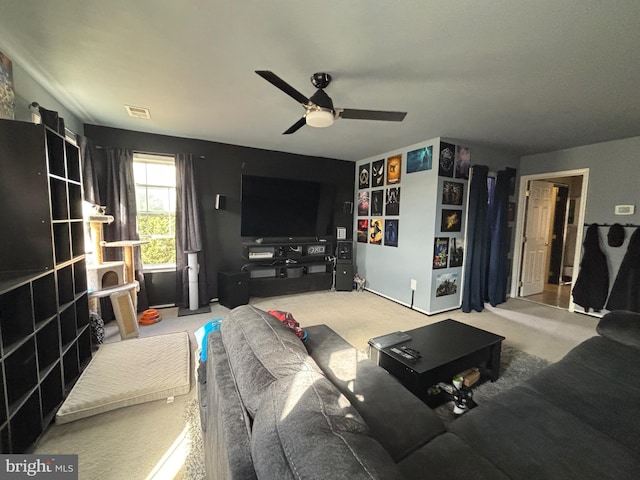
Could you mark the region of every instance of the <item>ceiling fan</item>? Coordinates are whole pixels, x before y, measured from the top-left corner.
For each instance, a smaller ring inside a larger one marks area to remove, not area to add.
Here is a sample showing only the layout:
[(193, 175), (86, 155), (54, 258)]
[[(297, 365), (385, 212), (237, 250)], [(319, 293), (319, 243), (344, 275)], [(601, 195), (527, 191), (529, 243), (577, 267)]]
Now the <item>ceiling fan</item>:
[(318, 89), (309, 99), (271, 71), (258, 70), (254, 72), (301, 104), (306, 110), (305, 115), (282, 134), (292, 134), (306, 124), (315, 127), (327, 127), (333, 124), (334, 120), (339, 118), (348, 119), (391, 121), (401, 122), (405, 117), (407, 112), (401, 112), (335, 108), (331, 99), (324, 90), (330, 83), (332, 79), (331, 75), (321, 72), (311, 75), (311, 83)]

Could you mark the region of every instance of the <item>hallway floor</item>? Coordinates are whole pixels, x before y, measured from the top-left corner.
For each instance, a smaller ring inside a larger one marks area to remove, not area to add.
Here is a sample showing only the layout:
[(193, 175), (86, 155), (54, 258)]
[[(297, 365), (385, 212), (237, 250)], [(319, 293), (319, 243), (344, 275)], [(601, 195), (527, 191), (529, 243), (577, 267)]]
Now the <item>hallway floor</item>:
[(564, 309), (568, 309), (570, 301), (571, 289), (571, 284), (563, 284), (559, 285), (547, 283), (546, 282), (543, 293), (531, 295), (524, 297), (520, 297), (524, 300), (530, 301), (556, 307)]

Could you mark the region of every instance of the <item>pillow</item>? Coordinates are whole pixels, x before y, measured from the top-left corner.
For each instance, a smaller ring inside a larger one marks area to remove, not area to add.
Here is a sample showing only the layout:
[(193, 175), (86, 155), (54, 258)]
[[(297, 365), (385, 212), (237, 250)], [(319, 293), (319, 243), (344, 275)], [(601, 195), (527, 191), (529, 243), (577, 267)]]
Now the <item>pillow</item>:
[(640, 348), (640, 313), (636, 313), (627, 311), (613, 311), (602, 317), (599, 322), (596, 329), (599, 334), (610, 339), (629, 346)]
[(391, 479), (403, 478), (399, 469), (385, 450), (369, 434), (368, 428), (360, 416), (350, 403), (326, 377), (315, 372), (305, 371), (279, 380), (271, 384), (263, 397), (263, 401), (254, 420), (251, 441), (251, 449), (254, 466), (258, 478), (296, 479), (329, 478), (336, 480), (372, 479), (379, 478)]
[(295, 333), (270, 314), (249, 305), (244, 305), (231, 310), (221, 325), (221, 333), (223, 342), (237, 387), (245, 407), (253, 418), (260, 403), (261, 396), (270, 384), (278, 379), (303, 371), (321, 371), (308, 355), (305, 347)]

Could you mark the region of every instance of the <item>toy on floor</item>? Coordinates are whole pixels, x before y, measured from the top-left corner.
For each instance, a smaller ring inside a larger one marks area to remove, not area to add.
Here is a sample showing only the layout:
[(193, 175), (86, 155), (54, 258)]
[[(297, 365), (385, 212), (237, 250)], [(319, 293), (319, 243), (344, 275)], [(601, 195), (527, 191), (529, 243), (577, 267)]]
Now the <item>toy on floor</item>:
[(138, 321), (139, 325), (151, 325), (156, 323), (161, 320), (161, 315), (159, 311), (155, 309), (148, 309), (143, 312), (140, 317)]

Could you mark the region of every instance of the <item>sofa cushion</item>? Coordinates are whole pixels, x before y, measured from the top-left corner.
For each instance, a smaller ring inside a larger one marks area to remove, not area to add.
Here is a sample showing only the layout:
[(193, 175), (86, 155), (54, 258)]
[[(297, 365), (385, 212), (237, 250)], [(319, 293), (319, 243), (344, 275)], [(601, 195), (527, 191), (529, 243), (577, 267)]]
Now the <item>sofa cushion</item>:
[(475, 408), (450, 424), (449, 429), (480, 455), (486, 458), (509, 477), (515, 480), (526, 480), (543, 478), (570, 480), (601, 480), (605, 479), (630, 480), (640, 478), (640, 459), (638, 455), (607, 435), (582, 421), (572, 414), (573, 405), (567, 403), (563, 408), (548, 401), (524, 386), (512, 388)]
[(429, 477), (435, 479), (458, 480), (508, 480), (509, 478), (485, 458), (481, 456), (472, 448), (451, 432), (439, 436), (415, 452), (399, 463), (400, 469), (408, 479), (424, 480), (427, 472)]
[(266, 312), (245, 304), (230, 311), (221, 326), (222, 338), (236, 384), (244, 405), (251, 416), (255, 416), (262, 395), (270, 384), (276, 380), (301, 371), (320, 371), (316, 364), (308, 355), (305, 347), (299, 338), (289, 329), (274, 317)]
[(228, 358), (223, 345), (220, 332), (211, 332), (207, 339), (207, 350), (206, 383), (199, 383), (199, 392), (206, 396), (200, 399), (202, 409), (204, 400), (205, 415), (201, 415), (203, 434), (203, 450), (208, 478), (222, 478), (232, 480), (250, 480), (256, 478), (250, 451), (250, 422), (240, 400), (230, 368)]
[(601, 335), (607, 337), (620, 343), (638, 348), (640, 348), (640, 314), (638, 313), (623, 311), (613, 311), (602, 317), (597, 326), (597, 332)]
[(351, 480), (355, 479), (402, 478), (399, 469), (379, 443), (368, 435), (368, 428), (357, 412), (331, 382), (322, 375), (311, 371), (304, 371), (272, 383), (267, 390), (253, 424), (251, 443), (253, 462), (259, 479), (316, 479), (326, 478)]
[(526, 383), (525, 387), (534, 391), (556, 406), (569, 410), (571, 414), (587, 424), (608, 435), (640, 456), (640, 444), (638, 440), (640, 429), (640, 416), (624, 413), (637, 411), (637, 407), (640, 403), (640, 378), (630, 365), (640, 365), (640, 350), (620, 344), (603, 337), (595, 337), (584, 342), (567, 355), (563, 360), (550, 366), (531, 379)]
[(445, 430), (444, 424), (431, 409), (384, 370), (376, 365), (326, 325), (317, 325), (306, 328), (311, 355), (330, 381), (344, 394), (358, 411), (369, 427), (373, 436), (391, 455), (394, 461), (398, 462)]

